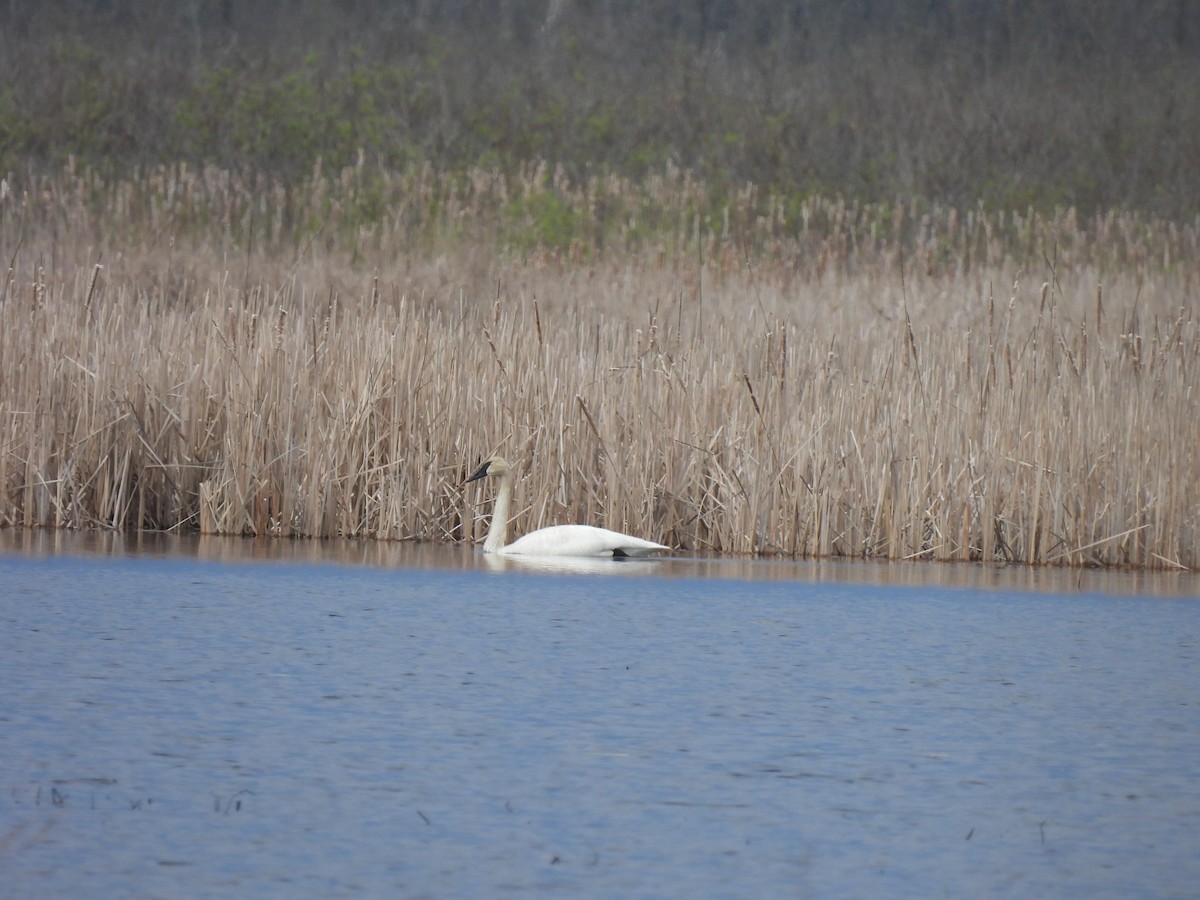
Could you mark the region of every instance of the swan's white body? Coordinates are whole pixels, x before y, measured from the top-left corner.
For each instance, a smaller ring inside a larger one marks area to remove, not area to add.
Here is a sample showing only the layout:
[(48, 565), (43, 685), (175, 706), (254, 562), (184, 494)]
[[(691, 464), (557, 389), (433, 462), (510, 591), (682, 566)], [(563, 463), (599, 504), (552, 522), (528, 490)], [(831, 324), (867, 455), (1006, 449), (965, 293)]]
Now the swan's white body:
[(667, 546), (606, 529), (584, 525), (561, 525), (548, 527), (529, 533), (506, 545), (507, 533), (513, 486), (510, 466), (504, 460), (497, 457), (486, 462), (466, 483), (471, 482), (486, 476), (497, 476), (500, 483), (489, 529), (483, 548), (486, 553), (520, 556), (616, 557), (642, 557), (660, 551), (670, 550)]

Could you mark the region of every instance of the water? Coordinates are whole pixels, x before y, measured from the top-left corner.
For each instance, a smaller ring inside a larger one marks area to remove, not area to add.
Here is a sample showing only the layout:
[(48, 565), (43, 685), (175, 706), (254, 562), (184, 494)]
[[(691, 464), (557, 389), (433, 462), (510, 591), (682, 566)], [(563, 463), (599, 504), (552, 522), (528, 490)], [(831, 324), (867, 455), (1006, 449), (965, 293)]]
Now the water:
[(1196, 576), (1041, 573), (973, 567), (742, 563), (706, 560), (616, 563), (600, 572), (494, 570), (471, 551), (363, 543), (195, 541), (0, 532), (0, 896), (179, 897), (244, 896), (1001, 897), (1193, 896), (1200, 871), (1194, 840), (1200, 826), (1200, 615)]

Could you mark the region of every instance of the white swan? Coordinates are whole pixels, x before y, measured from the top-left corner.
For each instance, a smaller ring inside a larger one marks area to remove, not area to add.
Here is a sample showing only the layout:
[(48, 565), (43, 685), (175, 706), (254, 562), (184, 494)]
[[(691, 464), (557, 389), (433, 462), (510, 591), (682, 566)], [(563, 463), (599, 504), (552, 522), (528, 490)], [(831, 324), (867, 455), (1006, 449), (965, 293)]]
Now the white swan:
[(491, 521), (483, 548), (484, 552), (505, 555), (595, 557), (640, 557), (671, 548), (660, 544), (606, 529), (584, 525), (560, 525), (543, 528), (522, 536), (512, 543), (505, 546), (513, 486), (511, 466), (502, 458), (494, 457), (484, 463), (479, 470), (463, 483), (469, 483), (487, 476), (497, 476), (500, 483)]

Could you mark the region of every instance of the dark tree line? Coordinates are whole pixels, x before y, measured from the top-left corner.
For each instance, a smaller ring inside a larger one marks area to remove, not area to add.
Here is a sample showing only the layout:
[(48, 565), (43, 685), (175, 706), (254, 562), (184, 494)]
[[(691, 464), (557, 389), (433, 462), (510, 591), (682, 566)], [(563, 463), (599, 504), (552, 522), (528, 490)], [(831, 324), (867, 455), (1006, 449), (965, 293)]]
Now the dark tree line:
[(317, 157), (333, 167), (350, 163), (361, 149), (378, 164), (513, 165), (540, 157), (578, 171), (600, 168), (637, 176), (669, 162), (730, 183), (749, 180), (794, 192), (837, 192), (876, 198), (911, 193), (955, 203), (1125, 205), (1190, 216), (1200, 209), (1200, 4), (1192, 0), (762, 0), (174, 0), (0, 0), (0, 169), (58, 165), (68, 156), (115, 168), (184, 159), (266, 169), (285, 175), (308, 172)]
[(931, 52), (947, 44), (970, 46), (996, 61), (1043, 51), (1074, 59), (1101, 53), (1151, 66), (1158, 55), (1200, 53), (1200, 6), (1191, 0), (1127, 0), (1100, 4), (1089, 0), (331, 0), (183, 0), (165, 4), (157, 0), (0, 0), (4, 27), (28, 32), (33, 23), (53, 23), (72, 18), (132, 27), (145, 20), (208, 33), (239, 32), (259, 40), (294, 40), (316, 26), (338, 27), (368, 40), (373, 36), (385, 39), (396, 31), (486, 32), (507, 42), (529, 46), (552, 27), (587, 27), (591, 33), (626, 39), (640, 35), (704, 47), (719, 41), (735, 53), (781, 45), (797, 50), (822, 48), (835, 52), (847, 44), (877, 35), (890, 36)]

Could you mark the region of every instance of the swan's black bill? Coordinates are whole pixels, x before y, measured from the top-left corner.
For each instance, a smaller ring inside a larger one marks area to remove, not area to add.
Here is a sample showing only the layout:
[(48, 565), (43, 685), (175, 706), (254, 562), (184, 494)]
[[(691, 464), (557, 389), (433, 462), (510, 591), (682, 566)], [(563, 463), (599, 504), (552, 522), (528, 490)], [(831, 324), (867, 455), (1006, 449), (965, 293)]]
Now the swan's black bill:
[(490, 460), (482, 465), (479, 470), (465, 481), (464, 484), (469, 483), (484, 477), (488, 474), (488, 470), (490, 465)]

